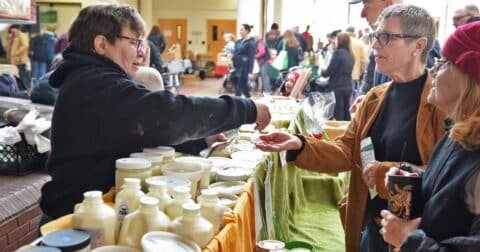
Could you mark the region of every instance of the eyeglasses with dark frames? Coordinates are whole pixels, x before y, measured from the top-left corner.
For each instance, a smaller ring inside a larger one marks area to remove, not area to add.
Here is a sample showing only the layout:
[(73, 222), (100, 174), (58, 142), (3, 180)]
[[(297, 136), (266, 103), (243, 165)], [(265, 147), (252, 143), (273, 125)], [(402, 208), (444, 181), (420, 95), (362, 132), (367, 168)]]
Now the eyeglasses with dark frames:
[(376, 40), (382, 47), (388, 45), (389, 41), (393, 39), (417, 39), (423, 36), (418, 35), (400, 34), (393, 34), (385, 32), (381, 32), (383, 33), (371, 33), (370, 35), (370, 39), (372, 43)]
[(134, 38), (126, 36), (121, 35), (117, 35), (118, 38), (126, 39), (130, 42), (129, 43), (135, 46), (137, 50), (137, 52), (143, 51), (144, 47), (143, 40), (141, 39)]

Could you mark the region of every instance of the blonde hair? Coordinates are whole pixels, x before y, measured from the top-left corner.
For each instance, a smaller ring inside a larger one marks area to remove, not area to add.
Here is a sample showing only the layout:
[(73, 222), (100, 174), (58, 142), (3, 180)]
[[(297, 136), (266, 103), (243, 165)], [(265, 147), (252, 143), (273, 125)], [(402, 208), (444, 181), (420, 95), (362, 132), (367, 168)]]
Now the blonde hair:
[(284, 34), (284, 38), (283, 38), (285, 43), (286, 43), (288, 47), (293, 48), (298, 48), (300, 45), (298, 41), (295, 36), (294, 32), (290, 30), (286, 30)]
[(460, 144), (464, 149), (471, 150), (480, 147), (480, 84), (468, 75), (460, 71), (457, 67), (452, 64), (452, 65), (459, 73), (460, 78), (458, 84), (462, 86), (459, 98), (450, 116), (453, 120), (454, 124), (449, 134), (449, 137)]

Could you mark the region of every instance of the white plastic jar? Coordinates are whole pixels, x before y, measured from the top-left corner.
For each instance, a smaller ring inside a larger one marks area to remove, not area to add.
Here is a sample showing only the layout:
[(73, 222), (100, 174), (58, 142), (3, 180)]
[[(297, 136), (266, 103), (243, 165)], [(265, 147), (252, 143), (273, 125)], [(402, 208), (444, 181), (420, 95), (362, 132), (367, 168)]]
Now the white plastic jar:
[(159, 147), (149, 148), (144, 148), (143, 151), (145, 153), (157, 153), (162, 155), (163, 157), (163, 162), (165, 163), (172, 162), (175, 158), (175, 148), (167, 146), (157, 146)]
[(152, 164), (149, 160), (142, 158), (124, 158), (116, 160), (115, 188), (117, 193), (120, 191), (124, 181), (124, 178), (137, 178), (141, 180), (141, 185), (143, 190), (146, 191), (147, 189), (146, 178), (150, 177), (152, 176), (152, 172), (151, 168)]
[(131, 152), (130, 157), (135, 158), (143, 158), (148, 160), (152, 162), (151, 168), (152, 172), (152, 176), (158, 176), (162, 175), (161, 168), (161, 167), (163, 163), (163, 155), (158, 153), (149, 153), (139, 152), (137, 153), (132, 153)]

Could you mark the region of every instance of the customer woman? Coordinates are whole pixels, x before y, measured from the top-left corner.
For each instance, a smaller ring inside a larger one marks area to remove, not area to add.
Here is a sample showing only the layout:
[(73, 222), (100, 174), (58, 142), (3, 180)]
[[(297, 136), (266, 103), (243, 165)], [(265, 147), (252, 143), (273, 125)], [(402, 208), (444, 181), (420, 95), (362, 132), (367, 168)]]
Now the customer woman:
[(352, 93), (352, 72), (354, 64), (354, 55), (351, 46), (349, 34), (340, 32), (335, 37), (333, 40), (335, 50), (332, 56), (329, 64), (327, 68), (321, 72), (321, 75), (325, 77), (329, 77), (328, 84), (330, 88), (334, 91), (335, 101), (334, 118), (337, 120), (347, 121), (351, 120), (349, 109), (350, 103), (350, 97)]
[[(480, 74), (478, 64), (480, 60), (480, 21), (459, 27), (447, 40), (442, 50), (443, 59), (439, 60), (434, 68), (434, 81), (427, 100), (446, 113), (449, 119), (446, 124), (448, 131), (435, 148), (422, 179), (422, 195), (424, 206), (422, 217), (412, 220), (402, 220), (384, 209), (381, 213), (383, 217), (381, 232), (385, 241), (404, 251), (480, 251)], [(392, 168), (388, 174), (410, 175), (407, 172)]]
[(250, 93), (248, 84), (249, 80), (254, 78), (253, 72), (253, 68), (255, 56), (255, 43), (254, 38), (249, 35), (251, 30), (251, 26), (247, 24), (242, 24), (240, 28), (240, 39), (236, 40), (233, 59), (234, 69), (235, 69), (234, 73), (235, 95), (240, 97), (243, 94), (246, 98), (250, 98)]
[(281, 69), (283, 70), (287, 70), (291, 68), (291, 67), (298, 66), (299, 64), (303, 59), (303, 51), (301, 47), (300, 43), (295, 36), (294, 32), (290, 30), (286, 30), (283, 36), (283, 39), (278, 43), (277, 44), (277, 56), (281, 50), (287, 50), (288, 66), (286, 69)]
[[(266, 151), (278, 151), (287, 150), (287, 160), (304, 169), (327, 172), (351, 171), (345, 227), (346, 237), (346, 252), (360, 251), (362, 225), (366, 227), (367, 237), (364, 241), (371, 251), (388, 251), (387, 245), (379, 234), (380, 224), (380, 210), (386, 208), (386, 201), (376, 197), (370, 201), (368, 187), (362, 179), (362, 166), (376, 166), (385, 172), (394, 164), (403, 161), (422, 166), (426, 164), (436, 143), (444, 133), (444, 114), (432, 105), (427, 103), (426, 98), (431, 86), (431, 78), (425, 67), (427, 55), (434, 43), (435, 31), (434, 20), (425, 9), (411, 5), (392, 5), (384, 10), (378, 20), (378, 27), (374, 35), (373, 49), (376, 56), (377, 67), (379, 71), (390, 76), (394, 80), (389, 83), (378, 86), (369, 91), (356, 114), (348, 126), (344, 135), (330, 142), (309, 137), (279, 132), (261, 136), (257, 148)], [(360, 153), (360, 141), (371, 137), (374, 147), (376, 161), (368, 164), (362, 164)]]

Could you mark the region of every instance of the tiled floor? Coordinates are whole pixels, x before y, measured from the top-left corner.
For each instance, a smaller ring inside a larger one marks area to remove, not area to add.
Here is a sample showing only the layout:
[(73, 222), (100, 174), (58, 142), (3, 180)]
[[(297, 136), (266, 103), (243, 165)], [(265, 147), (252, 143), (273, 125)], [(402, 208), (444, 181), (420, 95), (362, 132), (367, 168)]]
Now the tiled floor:
[[(180, 93), (186, 95), (202, 96), (217, 97), (221, 95), (227, 94), (234, 95), (233, 90), (225, 90), (222, 86), (223, 80), (214, 78), (208, 78), (204, 80), (200, 80), (200, 79), (193, 76), (183, 76), (185, 77), (181, 80)], [(252, 97), (261, 96), (262, 95), (258, 93), (251, 92)]]

